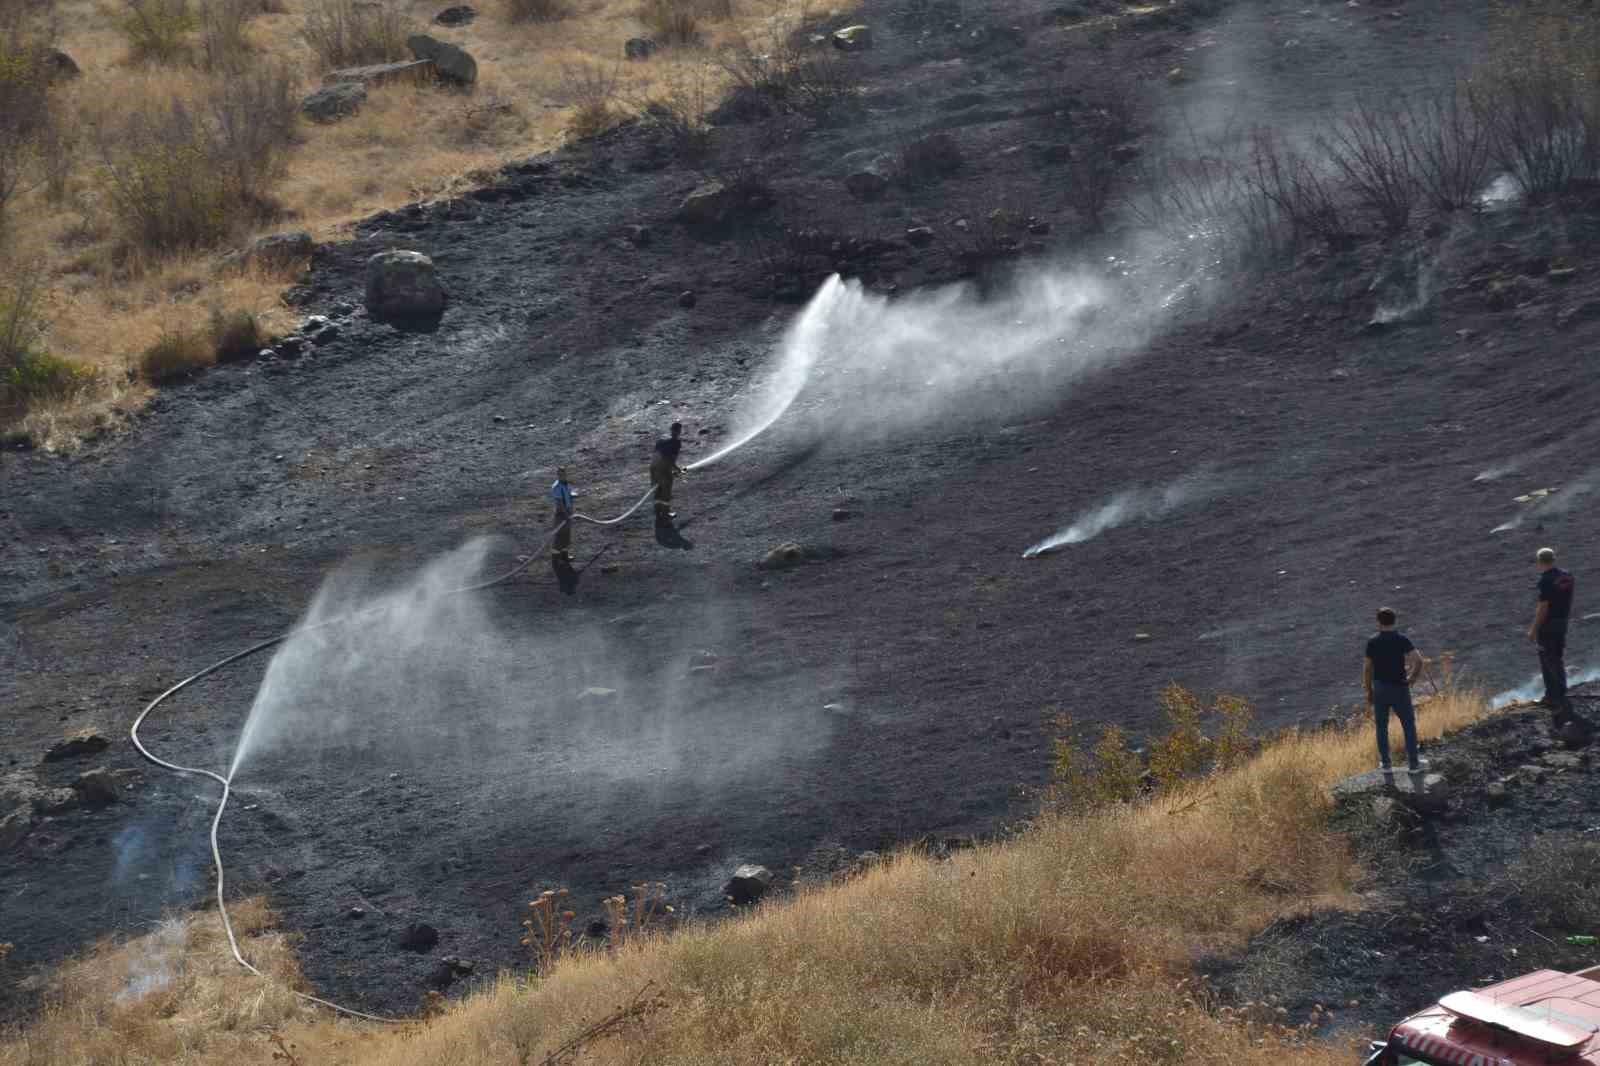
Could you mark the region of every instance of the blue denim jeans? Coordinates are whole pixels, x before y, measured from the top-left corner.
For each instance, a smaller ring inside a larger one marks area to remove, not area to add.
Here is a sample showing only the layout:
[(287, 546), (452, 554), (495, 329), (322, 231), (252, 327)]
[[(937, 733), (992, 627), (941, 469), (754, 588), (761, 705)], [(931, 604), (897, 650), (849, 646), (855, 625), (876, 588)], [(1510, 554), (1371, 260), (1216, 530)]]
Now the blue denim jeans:
[(1398, 716), (1402, 727), (1409, 769), (1418, 769), (1418, 744), (1415, 721), (1415, 714), (1408, 685), (1374, 680), (1372, 688), (1377, 747), (1381, 765), (1386, 768), (1390, 766), (1388, 728), (1391, 710)]

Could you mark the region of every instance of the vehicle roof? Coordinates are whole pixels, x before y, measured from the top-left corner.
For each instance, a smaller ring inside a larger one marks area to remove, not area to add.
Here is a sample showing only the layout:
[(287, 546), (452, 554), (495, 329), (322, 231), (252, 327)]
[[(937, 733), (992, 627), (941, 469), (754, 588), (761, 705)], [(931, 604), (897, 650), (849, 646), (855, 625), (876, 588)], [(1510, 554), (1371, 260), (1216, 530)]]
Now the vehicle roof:
[(1544, 1043), (1452, 1013), (1438, 1003), (1398, 1024), (1392, 1034), (1392, 1040), (1432, 1061), (1467, 1066), (1522, 1066), (1526, 1064), (1559, 1063), (1565, 1066), (1600, 1066), (1600, 982), (1589, 977), (1549, 970), (1542, 970), (1477, 990), (1469, 999), (1490, 1001), (1508, 1007), (1537, 1008), (1537, 1016), (1566, 1030), (1590, 1034), (1579, 1046), (1571, 1049)]

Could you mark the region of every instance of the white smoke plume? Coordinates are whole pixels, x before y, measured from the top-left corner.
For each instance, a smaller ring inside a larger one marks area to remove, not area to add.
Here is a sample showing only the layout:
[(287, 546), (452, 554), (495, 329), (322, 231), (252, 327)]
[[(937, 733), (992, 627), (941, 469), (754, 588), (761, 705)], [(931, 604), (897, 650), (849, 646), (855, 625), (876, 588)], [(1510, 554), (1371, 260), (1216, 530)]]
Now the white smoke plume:
[(1071, 523), (1025, 550), (1022, 557), (1030, 558), (1067, 546), (1087, 541), (1106, 531), (1131, 521), (1158, 518), (1180, 508), (1214, 495), (1220, 490), (1220, 484), (1209, 472), (1201, 471), (1163, 486), (1135, 488), (1121, 492), (1076, 517)]
[(169, 985), (177, 972), (186, 940), (186, 929), (179, 918), (170, 918), (161, 922), (154, 934), (129, 946), (128, 970), (122, 988), (115, 994), (116, 1001), (121, 1004), (133, 1003)]
[(1517, 499), (1522, 508), (1514, 517), (1490, 530), (1491, 535), (1515, 530), (1529, 521), (1534, 521), (1566, 513), (1594, 489), (1596, 475), (1599, 471), (1591, 469), (1569, 484), (1553, 488), (1545, 494), (1540, 490)]
[[(1542, 675), (1535, 675), (1522, 684), (1495, 694), (1490, 701), (1490, 706), (1495, 709), (1516, 703), (1532, 702), (1541, 698), (1544, 692)], [(1588, 666), (1568, 670), (1568, 686), (1575, 686), (1600, 679), (1600, 666)]]

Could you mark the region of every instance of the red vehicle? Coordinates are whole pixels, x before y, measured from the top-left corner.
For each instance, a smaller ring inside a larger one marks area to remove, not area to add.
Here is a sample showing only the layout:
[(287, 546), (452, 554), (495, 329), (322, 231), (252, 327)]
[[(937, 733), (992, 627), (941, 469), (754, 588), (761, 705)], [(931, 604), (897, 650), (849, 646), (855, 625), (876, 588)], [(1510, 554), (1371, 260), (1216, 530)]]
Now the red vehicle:
[(1571, 974), (1545, 969), (1475, 991), (1454, 992), (1395, 1026), (1386, 1042), (1373, 1044), (1368, 1066), (1600, 1066), (1600, 965)]

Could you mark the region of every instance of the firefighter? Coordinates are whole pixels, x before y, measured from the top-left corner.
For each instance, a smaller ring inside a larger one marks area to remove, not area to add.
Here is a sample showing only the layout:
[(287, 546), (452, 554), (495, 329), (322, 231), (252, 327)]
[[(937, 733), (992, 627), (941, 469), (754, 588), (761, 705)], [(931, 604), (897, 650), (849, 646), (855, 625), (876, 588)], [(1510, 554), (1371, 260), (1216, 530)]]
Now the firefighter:
[(554, 531), (551, 547), (552, 558), (558, 558), (571, 562), (572, 533), (575, 492), (568, 482), (568, 470), (564, 466), (557, 469), (557, 479), (549, 489), (548, 496), (555, 506)]
[(670, 436), (658, 439), (655, 445), (650, 466), (651, 481), (655, 488), (655, 518), (658, 525), (666, 523), (677, 516), (671, 509), (673, 480), (684, 472), (677, 464), (682, 445), (682, 423), (675, 422), (670, 425)]

